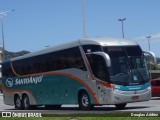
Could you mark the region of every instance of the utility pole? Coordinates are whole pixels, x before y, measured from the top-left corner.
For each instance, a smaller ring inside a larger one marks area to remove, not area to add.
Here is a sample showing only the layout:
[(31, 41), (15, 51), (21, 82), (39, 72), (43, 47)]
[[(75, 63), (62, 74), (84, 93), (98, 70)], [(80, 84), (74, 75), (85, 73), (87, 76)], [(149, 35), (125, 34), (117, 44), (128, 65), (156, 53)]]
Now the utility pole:
[(146, 37), (148, 41), (148, 48), (150, 52), (150, 40), (151, 36), (146, 36)]
[(82, 18), (83, 30), (83, 38), (86, 38), (88, 36), (86, 34), (85, 21), (84, 8), (84, 0), (82, 0)]
[(2, 60), (5, 60), (5, 47), (4, 36), (4, 32), (3, 23), (3, 19), (6, 15), (7, 17), (7, 14), (13, 11), (14, 11), (16, 10), (3, 11), (1, 9), (0, 14), (1, 25), (2, 37), (2, 42), (3, 52), (3, 56)]
[[(148, 41), (148, 48), (150, 52), (150, 40), (151, 36), (146, 36), (146, 37)], [(149, 61), (149, 67), (150, 71), (149, 69), (150, 77), (150, 79), (152, 79), (151, 70), (150, 72), (151, 68), (151, 62), (149, 58), (150, 63)]]

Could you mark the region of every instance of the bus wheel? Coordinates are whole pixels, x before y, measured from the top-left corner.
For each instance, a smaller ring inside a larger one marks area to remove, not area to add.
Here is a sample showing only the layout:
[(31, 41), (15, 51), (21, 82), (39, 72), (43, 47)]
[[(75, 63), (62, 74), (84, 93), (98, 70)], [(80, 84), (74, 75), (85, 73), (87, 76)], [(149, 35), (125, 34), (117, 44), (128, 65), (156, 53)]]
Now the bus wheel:
[(89, 96), (86, 92), (81, 92), (83, 93), (80, 93), (78, 102), (79, 104), (80, 109), (85, 110), (90, 110), (94, 108), (93, 104), (92, 106), (91, 104)]
[(117, 104), (115, 105), (117, 109), (121, 110), (125, 108), (127, 104), (128, 103), (125, 103), (121, 104)]
[(29, 99), (27, 95), (24, 95), (22, 101), (23, 109), (25, 110), (29, 110), (31, 106), (30, 103)]
[(22, 102), (19, 96), (20, 95), (16, 95), (14, 100), (15, 108), (19, 110), (22, 110)]

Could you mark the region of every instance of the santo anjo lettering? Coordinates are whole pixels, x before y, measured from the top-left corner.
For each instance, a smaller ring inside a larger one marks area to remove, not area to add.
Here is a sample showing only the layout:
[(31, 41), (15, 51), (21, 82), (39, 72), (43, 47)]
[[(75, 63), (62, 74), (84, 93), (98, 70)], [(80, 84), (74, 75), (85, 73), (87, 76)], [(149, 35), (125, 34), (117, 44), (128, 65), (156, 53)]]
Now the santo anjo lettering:
[(15, 81), (15, 85), (28, 84), (36, 84), (41, 82), (43, 78), (43, 75), (39, 76), (33, 77), (32, 76), (30, 77), (21, 79), (17, 78)]

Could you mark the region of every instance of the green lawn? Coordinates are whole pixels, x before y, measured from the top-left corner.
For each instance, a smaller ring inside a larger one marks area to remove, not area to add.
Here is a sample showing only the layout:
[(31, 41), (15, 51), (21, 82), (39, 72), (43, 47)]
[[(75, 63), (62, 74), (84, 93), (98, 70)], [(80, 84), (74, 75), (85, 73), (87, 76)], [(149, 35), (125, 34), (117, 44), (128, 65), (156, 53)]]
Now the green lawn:
[(143, 119), (148, 120), (159, 120), (159, 117), (43, 117), (41, 118), (0, 118), (0, 119), (7, 120), (145, 120)]
[[(159, 120), (160, 118), (160, 114), (158, 113), (157, 112), (158, 116), (159, 117), (131, 117), (131, 113), (129, 112), (110, 112), (112, 113), (100, 114), (62, 114), (64, 115), (56, 114), (42, 114), (42, 117), (38, 118), (26, 118), (28, 117), (24, 118), (18, 117), (4, 118), (4, 117), (2, 118), (0, 113), (0, 120), (2, 119), (5, 120)], [(146, 114), (145, 111), (144, 114)], [(143, 115), (143, 112), (142, 113)]]

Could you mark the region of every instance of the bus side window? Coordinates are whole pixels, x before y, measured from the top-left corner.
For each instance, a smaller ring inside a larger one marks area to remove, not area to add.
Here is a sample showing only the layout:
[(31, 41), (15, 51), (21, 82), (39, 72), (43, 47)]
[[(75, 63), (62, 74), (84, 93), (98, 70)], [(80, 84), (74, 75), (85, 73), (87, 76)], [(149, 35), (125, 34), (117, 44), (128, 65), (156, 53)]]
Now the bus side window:
[(74, 50), (74, 54), (75, 64), (76, 68), (80, 69), (84, 71), (88, 70), (86, 68), (81, 54), (79, 48), (78, 48)]

